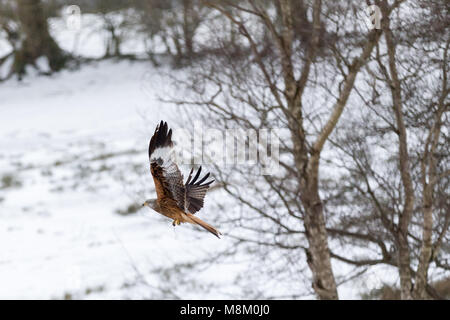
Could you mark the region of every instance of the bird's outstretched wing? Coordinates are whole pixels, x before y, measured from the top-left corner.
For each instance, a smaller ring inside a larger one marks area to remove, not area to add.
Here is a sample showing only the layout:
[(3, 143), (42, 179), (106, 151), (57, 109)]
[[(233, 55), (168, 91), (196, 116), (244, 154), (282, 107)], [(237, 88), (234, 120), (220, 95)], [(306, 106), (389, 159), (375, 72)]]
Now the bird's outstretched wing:
[(186, 191), (183, 181), (183, 177), (179, 169), (174, 160), (174, 152), (172, 139), (172, 130), (168, 130), (168, 124), (162, 121), (156, 128), (155, 132), (150, 141), (149, 146), (150, 169), (154, 180), (158, 201), (172, 199), (178, 207), (184, 210), (186, 199), (185, 197)]
[(204, 183), (209, 177), (210, 173), (207, 173), (201, 180), (197, 181), (201, 173), (202, 167), (200, 167), (197, 172), (194, 178), (192, 180), (193, 167), (191, 170), (188, 179), (185, 184), (186, 196), (185, 208), (189, 213), (194, 214), (202, 208), (204, 204), (204, 198), (209, 187), (214, 181), (214, 180)]

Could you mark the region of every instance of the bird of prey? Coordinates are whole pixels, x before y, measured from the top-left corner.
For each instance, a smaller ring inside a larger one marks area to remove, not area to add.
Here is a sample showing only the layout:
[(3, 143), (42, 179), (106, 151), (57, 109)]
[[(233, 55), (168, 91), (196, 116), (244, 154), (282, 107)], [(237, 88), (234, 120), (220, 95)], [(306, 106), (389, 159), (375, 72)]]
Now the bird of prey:
[(147, 206), (159, 213), (173, 220), (173, 226), (180, 225), (180, 223), (189, 223), (199, 225), (219, 238), (221, 234), (217, 229), (195, 216), (194, 214), (202, 208), (204, 203), (204, 198), (209, 187), (215, 180), (205, 182), (211, 173), (207, 173), (203, 178), (199, 180), (202, 168), (200, 167), (192, 179), (193, 167), (185, 184), (183, 181), (183, 176), (174, 160), (174, 151), (172, 139), (172, 129), (169, 130), (166, 122), (162, 121), (157, 127), (149, 143), (149, 148), (150, 170), (154, 181), (157, 197), (156, 199), (149, 199), (144, 202), (143, 206)]

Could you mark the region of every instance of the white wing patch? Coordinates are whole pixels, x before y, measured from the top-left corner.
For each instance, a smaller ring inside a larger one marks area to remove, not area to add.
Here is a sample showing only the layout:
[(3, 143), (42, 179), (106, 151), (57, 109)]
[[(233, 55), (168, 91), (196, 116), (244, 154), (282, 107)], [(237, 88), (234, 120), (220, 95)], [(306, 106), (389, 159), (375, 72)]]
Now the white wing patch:
[[(160, 148), (156, 148), (152, 154), (151, 157), (151, 162), (156, 162), (161, 166), (165, 168), (166, 167), (171, 165), (169, 164), (175, 161), (174, 156), (174, 150), (172, 147), (166, 146), (167, 147)], [(161, 159), (161, 161), (157, 160)]]

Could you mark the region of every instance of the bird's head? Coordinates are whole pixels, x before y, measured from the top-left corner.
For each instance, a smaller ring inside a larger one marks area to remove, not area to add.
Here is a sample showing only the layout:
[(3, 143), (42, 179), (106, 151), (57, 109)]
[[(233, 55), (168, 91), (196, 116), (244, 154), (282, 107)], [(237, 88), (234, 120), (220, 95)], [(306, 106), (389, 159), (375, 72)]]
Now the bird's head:
[(143, 206), (147, 206), (154, 210), (157, 210), (158, 206), (156, 200), (157, 199), (149, 199), (145, 201), (142, 205)]

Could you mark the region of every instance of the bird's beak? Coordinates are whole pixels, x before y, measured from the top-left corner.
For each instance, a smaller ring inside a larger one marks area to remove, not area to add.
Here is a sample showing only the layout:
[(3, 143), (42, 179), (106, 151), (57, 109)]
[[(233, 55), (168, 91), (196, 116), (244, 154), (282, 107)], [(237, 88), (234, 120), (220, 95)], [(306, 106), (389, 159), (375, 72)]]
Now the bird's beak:
[(142, 207), (146, 206), (146, 203), (144, 203), (143, 202)]

